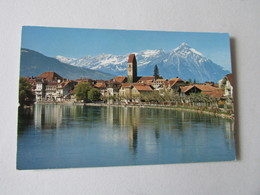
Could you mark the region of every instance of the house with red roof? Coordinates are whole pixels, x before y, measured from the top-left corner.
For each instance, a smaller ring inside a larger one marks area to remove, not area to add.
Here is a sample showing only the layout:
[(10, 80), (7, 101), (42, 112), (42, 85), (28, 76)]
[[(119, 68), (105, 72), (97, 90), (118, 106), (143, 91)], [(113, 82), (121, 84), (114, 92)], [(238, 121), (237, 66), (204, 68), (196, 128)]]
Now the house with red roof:
[(55, 72), (45, 72), (41, 74), (40, 75), (36, 77), (41, 78), (42, 78), (49, 82), (55, 82), (53, 81), (57, 82), (60, 82), (65, 79), (62, 78), (62, 77)]
[(111, 80), (114, 82), (122, 83), (126, 83), (127, 81), (127, 77), (125, 76), (118, 76), (116, 77), (115, 77)]
[(143, 84), (144, 83), (123, 83), (119, 91), (119, 95), (128, 99), (138, 99), (140, 96), (141, 95), (149, 94), (153, 92), (154, 91), (151, 86)]
[(223, 79), (219, 81), (219, 88), (225, 89), (224, 90), (224, 97), (232, 99), (233, 97), (233, 88), (234, 84), (233, 82), (233, 78), (232, 74), (227, 74)]

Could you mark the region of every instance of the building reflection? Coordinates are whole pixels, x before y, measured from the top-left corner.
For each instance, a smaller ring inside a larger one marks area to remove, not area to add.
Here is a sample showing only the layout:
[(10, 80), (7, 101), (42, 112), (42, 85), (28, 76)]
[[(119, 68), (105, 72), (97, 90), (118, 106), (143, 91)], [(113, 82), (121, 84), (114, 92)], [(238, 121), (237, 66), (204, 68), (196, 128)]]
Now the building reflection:
[(119, 113), (117, 114), (119, 125), (122, 128), (120, 129), (125, 129), (127, 130), (128, 138), (128, 146), (131, 152), (132, 151), (133, 153), (137, 153), (138, 141), (138, 128), (140, 121), (140, 110), (141, 109), (137, 108), (119, 107), (114, 109), (115, 112), (112, 113)]
[(60, 127), (62, 120), (62, 109), (59, 105), (55, 106), (51, 105), (44, 105), (36, 104), (35, 107), (35, 128), (40, 129), (55, 129)]
[(225, 137), (226, 143), (228, 147), (229, 148), (233, 148), (234, 146), (234, 121), (228, 120), (225, 121), (225, 127), (224, 125), (225, 131)]

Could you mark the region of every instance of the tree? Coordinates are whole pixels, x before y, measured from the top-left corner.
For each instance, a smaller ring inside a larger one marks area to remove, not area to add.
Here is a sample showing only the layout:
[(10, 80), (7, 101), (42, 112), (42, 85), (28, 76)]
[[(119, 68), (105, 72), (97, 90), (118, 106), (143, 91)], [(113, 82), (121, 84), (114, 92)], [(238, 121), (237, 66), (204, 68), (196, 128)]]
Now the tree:
[(154, 75), (153, 75), (155, 78), (156, 79), (160, 78), (159, 77), (159, 70), (157, 65), (155, 65), (154, 68)]
[(78, 84), (77, 84), (75, 88), (75, 92), (77, 100), (83, 100), (84, 102), (88, 100), (88, 93), (93, 87), (87, 82), (83, 82)]
[(24, 105), (30, 102), (32, 102), (34, 96), (32, 92), (32, 87), (30, 83), (24, 78), (20, 78), (19, 83), (19, 101), (20, 105)]
[(99, 90), (95, 88), (93, 88), (89, 90), (88, 95), (88, 99), (90, 99), (92, 101), (96, 101), (100, 99), (101, 94)]

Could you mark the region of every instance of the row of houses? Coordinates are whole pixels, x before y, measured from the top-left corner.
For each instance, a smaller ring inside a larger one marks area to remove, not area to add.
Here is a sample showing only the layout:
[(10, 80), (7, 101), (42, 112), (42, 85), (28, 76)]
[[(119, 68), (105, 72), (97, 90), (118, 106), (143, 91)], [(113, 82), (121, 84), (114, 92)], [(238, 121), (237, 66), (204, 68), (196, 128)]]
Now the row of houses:
[(127, 99), (130, 101), (134, 100), (137, 97), (144, 95), (156, 93), (161, 96), (170, 95), (179, 95), (180, 97), (184, 97), (188, 96), (193, 93), (201, 93), (206, 94), (213, 98), (220, 99), (225, 99), (232, 100), (233, 96), (233, 84), (232, 75), (230, 74), (227, 75), (217, 84), (211, 82), (200, 84), (196, 84), (185, 81), (180, 78), (173, 78), (169, 80), (161, 78), (157, 79), (153, 76), (149, 77), (139, 77), (138, 82), (131, 83), (127, 82), (127, 77), (123, 76), (114, 77), (114, 78), (108, 81), (102, 80), (87, 79), (83, 79), (71, 80), (63, 78), (55, 72), (46, 72), (36, 77), (26, 77), (33, 87), (36, 102), (53, 102), (76, 101), (75, 92), (75, 88), (77, 84), (83, 82), (88, 83), (94, 87), (100, 90), (103, 99), (107, 98), (122, 99)]
[(130, 53), (127, 66), (128, 70), (128, 76), (118, 76), (108, 81), (103, 80), (85, 79), (70, 80), (62, 77), (54, 72), (45, 72), (36, 77), (26, 78), (32, 84), (36, 102), (49, 101), (59, 102), (66, 101), (76, 101), (75, 94), (75, 88), (78, 83), (85, 82), (98, 89), (99, 89), (103, 99), (112, 99), (132, 101), (136, 101), (138, 96), (139, 101), (141, 96), (152, 94), (158, 94), (162, 97), (167, 95), (170, 96), (176, 96), (185, 97), (195, 93), (203, 93), (213, 98), (227, 100), (233, 100), (233, 83), (232, 74), (227, 75), (216, 84), (212, 82), (208, 82), (201, 84), (192, 83), (177, 77), (168, 80), (161, 77), (149, 76), (141, 77), (143, 76), (137, 76), (137, 61), (135, 55)]

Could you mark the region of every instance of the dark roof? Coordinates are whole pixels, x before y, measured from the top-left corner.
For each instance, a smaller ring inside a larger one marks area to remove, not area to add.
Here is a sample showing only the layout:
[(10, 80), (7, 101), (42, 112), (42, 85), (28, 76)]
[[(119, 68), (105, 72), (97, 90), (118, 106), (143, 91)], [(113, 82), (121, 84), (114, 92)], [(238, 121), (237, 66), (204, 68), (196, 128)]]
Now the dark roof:
[(132, 62), (136, 61), (135, 56), (135, 54), (130, 54), (128, 59), (128, 63), (134, 63)]
[(233, 78), (232, 74), (227, 74), (226, 76), (232, 86), (233, 86)]

